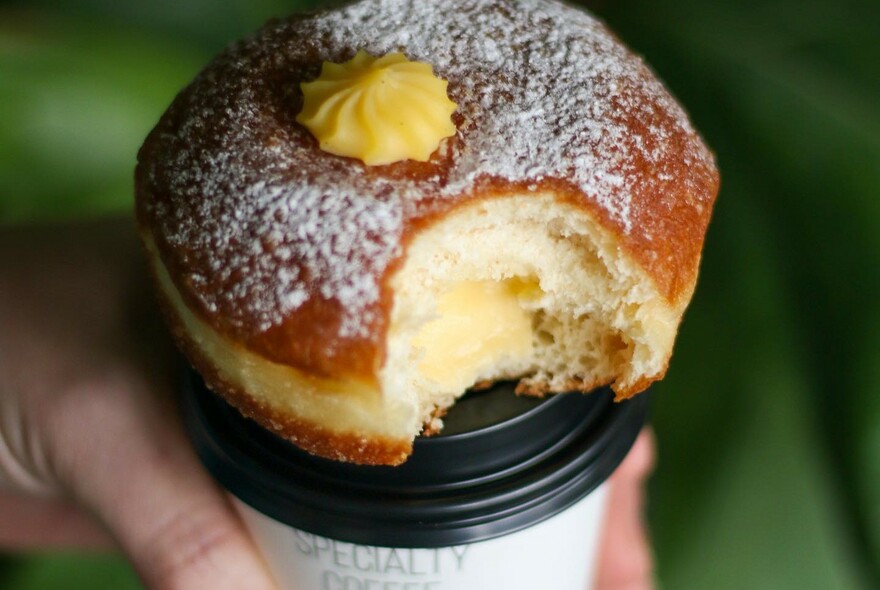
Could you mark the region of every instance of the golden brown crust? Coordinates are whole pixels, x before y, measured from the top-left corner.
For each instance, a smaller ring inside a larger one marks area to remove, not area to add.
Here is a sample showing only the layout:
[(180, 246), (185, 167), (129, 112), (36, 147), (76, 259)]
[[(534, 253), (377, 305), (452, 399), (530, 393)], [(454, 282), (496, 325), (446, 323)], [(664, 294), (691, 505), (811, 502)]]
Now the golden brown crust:
[[(496, 43), (517, 43), (517, 52), (539, 63), (550, 34), (583, 52), (583, 80), (575, 67), (556, 78), (572, 86), (556, 91), (560, 99), (586, 88), (600, 105), (592, 134), (574, 136), (563, 146), (589, 165), (599, 165), (592, 185), (572, 162), (571, 175), (522, 176), (513, 155), (491, 174), (461, 172), (473, 164), (469, 149), (491, 139), (481, 134), (519, 104), (504, 97), (538, 75), (494, 70), (450, 47), (451, 62), (436, 61), (438, 74), (449, 80), (449, 96), (462, 106), (454, 119), (460, 131), (428, 163), (404, 162), (375, 168), (322, 152), (307, 131), (293, 121), (302, 99), (298, 84), (315, 76), (323, 60), (342, 60), (363, 47), (392, 43), (360, 29), (321, 33), (336, 13), (272, 23), (253, 39), (233, 47), (215, 61), (175, 101), (141, 148), (136, 176), (137, 213), (141, 227), (153, 233), (162, 260), (189, 308), (224, 336), (269, 359), (321, 377), (344, 377), (375, 381), (385, 358), (385, 339), (392, 302), (390, 279), (406, 257), (406, 248), (416, 234), (456, 208), (475, 201), (508, 195), (552, 191), (558, 199), (581, 209), (616, 237), (619, 248), (642, 267), (672, 308), (683, 310), (694, 288), (703, 241), (719, 182), (712, 158), (675, 103), (641, 62), (618, 44), (603, 26), (555, 3), (524, 2), (514, 10), (503, 0), (459, 2), (442, 18), (426, 3), (413, 0), (368, 0), (348, 9), (379, 19), (386, 14), (415, 14), (410, 38), (444, 28), (451, 38), (474, 33), (456, 20), (455, 7), (509, 23), (514, 33)], [(339, 212), (364, 209), (365, 215), (331, 235), (320, 223), (333, 224), (328, 216), (311, 216), (311, 193), (301, 193), (302, 185), (339, 196)], [(353, 267), (359, 280), (332, 294), (335, 270), (321, 265), (328, 260), (349, 264), (358, 254), (335, 254), (340, 239), (370, 245), (372, 254)], [(255, 416), (265, 411), (213, 376), (208, 361), (193, 359), (220, 392)], [(415, 42), (402, 48), (409, 56), (433, 61)], [(279, 269), (297, 277), (288, 290), (280, 293)], [(339, 294), (362, 286), (368, 294), (354, 301)], [(358, 447), (359, 442), (333, 440), (332, 449)], [(311, 426), (291, 425), (287, 435), (297, 437)], [(364, 457), (399, 452), (382, 448), (364, 452)], [(604, 136), (621, 129), (626, 131), (610, 142)], [(631, 386), (617, 395), (624, 398), (639, 390)], [(316, 430), (309, 440), (320, 441), (328, 436)], [(559, 162), (533, 162), (549, 170)], [(311, 250), (332, 252), (325, 261)], [(289, 204), (285, 190), (301, 200)], [(255, 216), (256, 221), (238, 219), (242, 213)], [(298, 228), (315, 232), (297, 237)], [(271, 425), (272, 417), (262, 416), (261, 423)], [(177, 338), (192, 352), (182, 333)], [(293, 248), (291, 258), (279, 254)], [(582, 104), (585, 114), (595, 105)]]
[(397, 440), (379, 436), (361, 437), (346, 433), (335, 432), (324, 426), (305, 420), (289, 412), (285, 412), (261, 402), (226, 379), (219, 373), (214, 363), (204, 355), (180, 320), (153, 273), (161, 309), (177, 345), (204, 380), (207, 386), (241, 413), (275, 434), (290, 441), (307, 452), (326, 458), (366, 465), (398, 465), (404, 462), (412, 452), (412, 442), (408, 440)]

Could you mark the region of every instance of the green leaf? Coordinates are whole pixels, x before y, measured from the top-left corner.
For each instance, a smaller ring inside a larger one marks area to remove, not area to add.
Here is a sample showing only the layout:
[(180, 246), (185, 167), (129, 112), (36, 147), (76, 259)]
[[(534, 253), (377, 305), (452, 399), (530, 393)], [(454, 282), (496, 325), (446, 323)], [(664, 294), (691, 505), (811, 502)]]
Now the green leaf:
[(132, 201), (132, 175), (138, 146), (179, 89), (197, 72), (207, 57), (197, 50), (128, 32), (83, 25), (75, 21), (49, 21), (37, 27), (23, 26), (27, 21), (0, 17), (0, 110), (5, 124), (0, 127), (0, 219), (10, 220), (127, 209)]
[(686, 106), (718, 156), (723, 188), (709, 235), (696, 300), (687, 314), (670, 372), (657, 397), (657, 428), (661, 451), (651, 513), (662, 581), (670, 588), (866, 588), (880, 585), (876, 499), (880, 484), (877, 472), (880, 380), (876, 379), (878, 323), (865, 322), (865, 317), (880, 317), (880, 107), (880, 66), (878, 5), (870, 2), (699, 2), (691, 0), (660, 4), (633, 0), (611, 4), (604, 15), (659, 71)]
[(80, 553), (54, 553), (27, 557), (20, 560), (16, 567), (4, 581), (4, 588), (11, 590), (72, 590), (89, 589), (138, 590), (143, 588), (128, 562), (118, 555), (114, 554)]

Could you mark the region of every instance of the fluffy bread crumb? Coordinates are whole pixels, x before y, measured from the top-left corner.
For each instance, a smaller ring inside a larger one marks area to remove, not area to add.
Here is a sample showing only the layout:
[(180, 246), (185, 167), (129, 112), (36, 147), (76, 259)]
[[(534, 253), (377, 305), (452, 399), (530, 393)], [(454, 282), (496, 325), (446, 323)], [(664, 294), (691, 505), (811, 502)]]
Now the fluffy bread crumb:
[[(387, 345), (387, 360), (381, 374), (383, 396), (417, 405), (420, 419), (414, 430), (427, 423), (436, 428), (437, 408), (448, 408), (468, 387), (504, 379), (521, 379), (517, 392), (535, 395), (576, 390), (587, 391), (609, 383), (621, 399), (635, 393), (648, 382), (663, 376), (681, 314), (664, 300), (645, 273), (621, 251), (613, 234), (603, 229), (581, 209), (556, 200), (552, 194), (531, 194), (489, 199), (462, 207), (413, 237), (405, 263), (392, 279), (394, 299)], [(412, 344), (420, 330), (437, 315), (437, 301), (455, 285), (473, 281), (515, 281), (540, 288), (518, 301), (531, 317), (532, 341), (527, 352), (491, 359), (463, 388), (426, 377), (418, 368), (426, 350)]]

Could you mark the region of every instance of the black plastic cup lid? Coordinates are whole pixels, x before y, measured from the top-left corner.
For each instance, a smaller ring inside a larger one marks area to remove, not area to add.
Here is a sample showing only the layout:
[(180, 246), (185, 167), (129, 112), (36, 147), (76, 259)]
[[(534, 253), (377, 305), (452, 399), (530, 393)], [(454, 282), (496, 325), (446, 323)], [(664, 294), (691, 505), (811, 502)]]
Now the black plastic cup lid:
[(401, 467), (363, 466), (322, 459), (309, 454), (244, 417), (207, 389), (198, 374), (188, 371), (181, 403), (185, 424), (201, 461), (220, 484), (240, 500), (275, 520), (304, 531), (346, 542), (393, 547), (443, 547), (485, 540), (521, 530), (558, 513), (589, 494), (610, 476), (629, 451), (646, 419), (649, 397), (645, 394), (617, 404), (607, 389), (588, 394), (571, 393), (539, 399), (515, 396), (512, 384), (502, 383), (482, 392), (469, 392), (447, 413), (443, 435), (416, 438), (412, 456)]

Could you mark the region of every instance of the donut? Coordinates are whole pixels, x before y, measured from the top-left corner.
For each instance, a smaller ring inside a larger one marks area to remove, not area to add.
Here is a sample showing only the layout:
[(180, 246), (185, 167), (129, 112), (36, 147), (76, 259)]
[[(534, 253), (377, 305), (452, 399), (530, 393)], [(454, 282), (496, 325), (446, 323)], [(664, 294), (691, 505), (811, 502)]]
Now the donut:
[[(247, 416), (314, 455), (361, 464), (394, 465), (407, 460), (416, 436), (440, 431), (443, 413), (469, 388), (514, 379), (521, 394), (587, 392), (608, 385), (622, 401), (665, 376), (679, 324), (695, 288), (702, 247), (720, 182), (713, 158), (682, 109), (649, 68), (591, 14), (553, 0), (362, 0), (344, 7), (271, 21), (254, 35), (223, 50), (175, 99), (139, 150), (135, 177), (137, 222), (162, 305), (175, 340), (210, 388)], [(389, 75), (350, 106), (310, 106), (308, 92), (323, 93), (356, 67), (389, 68)], [(308, 124), (326, 115), (336, 136), (365, 135), (372, 152), (359, 158), (357, 148), (334, 147)], [(422, 122), (436, 119), (440, 135), (408, 156), (384, 158), (374, 144), (408, 144), (435, 131), (422, 131)], [(434, 76), (440, 82), (393, 84), (393, 67)]]

